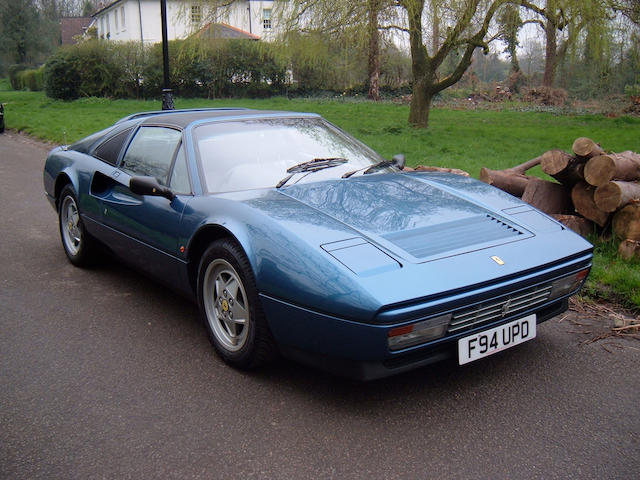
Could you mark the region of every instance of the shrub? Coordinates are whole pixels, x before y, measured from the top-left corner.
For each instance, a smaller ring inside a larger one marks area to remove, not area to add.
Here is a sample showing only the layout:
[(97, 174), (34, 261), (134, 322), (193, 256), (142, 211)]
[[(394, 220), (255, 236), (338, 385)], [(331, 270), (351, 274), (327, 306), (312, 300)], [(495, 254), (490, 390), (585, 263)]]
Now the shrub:
[(24, 64), (13, 64), (8, 69), (9, 78), (11, 87), (14, 90), (21, 90), (24, 88), (21, 84), (19, 77), (19, 73), (28, 68), (28, 66)]
[[(215, 40), (191, 39), (182, 41), (174, 41), (169, 43), (170, 65), (170, 83), (176, 95), (187, 97), (204, 97), (213, 98), (238, 96), (265, 97), (282, 93), (286, 84), (286, 62), (279, 53), (276, 45), (237, 39)], [(160, 45), (154, 45), (149, 54), (149, 60), (144, 70), (145, 95), (160, 95), (163, 84), (162, 51)]]
[(18, 72), (17, 77), (17, 85), (19, 86), (18, 90), (23, 90), (27, 89), (31, 91), (39, 91), (43, 90), (44, 84), (44, 67), (41, 67), (37, 69), (28, 69)]
[(44, 81), (46, 95), (51, 98), (65, 100), (71, 100), (79, 97), (78, 90), (79, 74), (74, 63), (66, 51), (59, 51), (49, 60), (45, 66)]
[(47, 96), (58, 99), (69, 100), (81, 97), (113, 97), (126, 96), (127, 88), (125, 62), (120, 58), (118, 53), (123, 47), (113, 43), (94, 40), (59, 49), (56, 53), (47, 63), (45, 67), (45, 89)]

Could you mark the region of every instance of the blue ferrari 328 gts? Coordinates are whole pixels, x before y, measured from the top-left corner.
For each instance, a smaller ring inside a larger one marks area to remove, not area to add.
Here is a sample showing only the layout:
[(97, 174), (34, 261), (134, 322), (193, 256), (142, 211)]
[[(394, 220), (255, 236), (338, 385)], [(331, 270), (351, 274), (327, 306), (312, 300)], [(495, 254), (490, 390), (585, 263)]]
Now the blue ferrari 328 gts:
[(241, 368), (256, 367), (279, 355), (362, 380), (391, 375), (453, 356), (463, 365), (535, 338), (538, 324), (568, 309), (568, 297), (580, 289), (591, 268), (592, 247), (587, 241), (522, 201), (472, 178), (442, 173), (403, 172), (404, 160), (400, 155), (389, 161), (316, 114), (230, 109), (195, 109), (134, 114), (74, 144), (51, 150), (44, 169), (44, 189), (58, 215), (62, 244), (69, 261), (80, 267), (109, 252), (196, 301), (215, 351), (230, 365)]

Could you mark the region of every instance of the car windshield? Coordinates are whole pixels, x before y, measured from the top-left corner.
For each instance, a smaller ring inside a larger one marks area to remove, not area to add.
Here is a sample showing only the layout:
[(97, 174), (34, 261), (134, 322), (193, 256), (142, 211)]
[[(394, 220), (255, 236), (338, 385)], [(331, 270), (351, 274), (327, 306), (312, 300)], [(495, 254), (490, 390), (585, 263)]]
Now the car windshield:
[(354, 170), (366, 168), (383, 160), (377, 153), (322, 119), (315, 117), (297, 118), (275, 118), (239, 120), (212, 123), (199, 126), (194, 131), (196, 151), (205, 180), (207, 192), (213, 193), (262, 188), (274, 187), (295, 170), (287, 170), (304, 162), (316, 161), (320, 159), (341, 159), (330, 164), (324, 169), (299, 170), (287, 184), (308, 181), (317, 181), (336, 178)]

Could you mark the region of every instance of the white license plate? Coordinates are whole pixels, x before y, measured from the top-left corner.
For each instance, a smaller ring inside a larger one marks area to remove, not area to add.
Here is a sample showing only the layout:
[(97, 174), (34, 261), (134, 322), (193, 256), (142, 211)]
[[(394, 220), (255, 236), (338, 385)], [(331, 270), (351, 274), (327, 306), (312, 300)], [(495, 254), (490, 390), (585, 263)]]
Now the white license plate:
[(462, 338), (458, 342), (459, 364), (462, 365), (498, 352), (532, 339), (536, 337), (536, 315), (534, 314), (482, 332)]

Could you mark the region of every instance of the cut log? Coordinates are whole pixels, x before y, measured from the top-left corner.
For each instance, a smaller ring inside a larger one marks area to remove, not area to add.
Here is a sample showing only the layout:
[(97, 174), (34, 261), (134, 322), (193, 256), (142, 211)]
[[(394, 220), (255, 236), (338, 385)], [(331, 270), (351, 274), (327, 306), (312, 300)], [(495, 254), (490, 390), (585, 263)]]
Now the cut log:
[(550, 175), (554, 175), (564, 170), (572, 163), (576, 162), (575, 157), (561, 150), (556, 149), (545, 152), (542, 156), (541, 161), (541, 167), (544, 172)]
[(580, 157), (587, 159), (595, 156), (604, 154), (605, 152), (599, 145), (589, 138), (585, 137), (580, 137), (575, 140), (572, 147), (573, 152)]
[(480, 180), (490, 185), (492, 185), (506, 192), (518, 197), (521, 197), (525, 189), (527, 184), (532, 177), (521, 174), (517, 174), (511, 173), (507, 170), (491, 170), (483, 167), (480, 172)]
[(626, 151), (619, 153), (612, 153), (604, 155), (599, 155), (592, 158), (585, 164), (584, 174), (585, 180), (590, 184), (596, 186), (601, 186), (612, 180), (616, 180), (631, 181), (640, 179), (640, 155), (631, 151)]
[(626, 260), (629, 260), (633, 258), (640, 258), (640, 241), (626, 239), (621, 242), (619, 246), (618, 251), (621, 257)]
[(564, 185), (571, 187), (584, 179), (584, 162), (561, 150), (552, 150), (546, 152), (542, 155), (541, 166), (543, 171)]
[(586, 218), (592, 221), (602, 227), (606, 224), (610, 217), (610, 213), (600, 210), (595, 203), (594, 198), (595, 187), (590, 185), (585, 182), (580, 182), (573, 187), (571, 193), (571, 197), (576, 211)]
[(619, 181), (612, 181), (596, 188), (594, 195), (594, 200), (598, 208), (607, 212), (613, 212), (623, 207), (634, 200), (640, 201), (640, 183)]
[(487, 184), (495, 186), (515, 196), (521, 197), (531, 177), (524, 175), (527, 170), (541, 164), (542, 156), (530, 160), (524, 163), (508, 169), (502, 170), (493, 170), (482, 167), (479, 179)]
[(553, 214), (552, 217), (573, 231), (584, 237), (592, 233), (594, 233), (595, 229), (594, 223), (587, 219), (583, 217), (572, 215)]
[[(413, 171), (430, 172), (434, 172), (451, 173), (463, 176), (469, 177), (470, 175), (469, 173), (460, 169), (452, 168), (441, 167), (431, 166), (419, 165), (412, 169)], [(407, 170), (407, 167), (404, 168)]]
[(624, 239), (628, 239), (636, 241), (640, 241), (640, 204), (629, 204), (621, 209), (614, 215), (612, 224), (614, 233), (620, 238)]
[(560, 184), (533, 177), (528, 182), (522, 196), (522, 200), (526, 202), (548, 214), (560, 214), (573, 212), (570, 192)]

